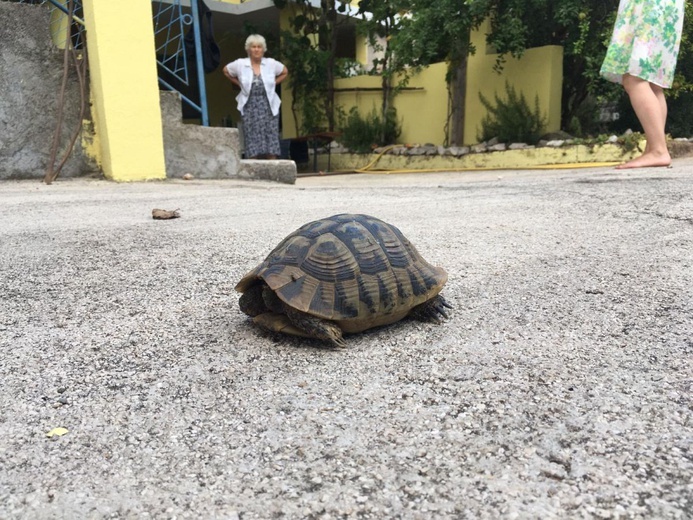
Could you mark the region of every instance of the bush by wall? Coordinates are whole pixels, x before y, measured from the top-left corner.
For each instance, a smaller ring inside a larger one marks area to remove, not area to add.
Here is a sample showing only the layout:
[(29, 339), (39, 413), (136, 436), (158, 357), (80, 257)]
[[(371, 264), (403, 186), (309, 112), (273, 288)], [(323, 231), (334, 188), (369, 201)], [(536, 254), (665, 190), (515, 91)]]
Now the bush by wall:
[(495, 97), (495, 106), (480, 93), (480, 101), (489, 113), (482, 121), (482, 128), (479, 140), (483, 142), (496, 137), (501, 143), (519, 143), (536, 144), (540, 139), (546, 126), (546, 118), (540, 114), (538, 95), (535, 99), (535, 109), (530, 108), (523, 94), (518, 95), (514, 88), (506, 82), (505, 88), (506, 94), (506, 99), (502, 99), (497, 93)]
[(338, 118), (342, 135), (340, 139), (341, 144), (353, 152), (360, 153), (368, 153), (377, 147), (396, 143), (401, 133), (401, 125), (397, 119), (396, 109), (392, 108), (384, 120), (374, 107), (364, 118), (358, 111), (357, 107), (352, 107), (347, 115), (340, 108)]

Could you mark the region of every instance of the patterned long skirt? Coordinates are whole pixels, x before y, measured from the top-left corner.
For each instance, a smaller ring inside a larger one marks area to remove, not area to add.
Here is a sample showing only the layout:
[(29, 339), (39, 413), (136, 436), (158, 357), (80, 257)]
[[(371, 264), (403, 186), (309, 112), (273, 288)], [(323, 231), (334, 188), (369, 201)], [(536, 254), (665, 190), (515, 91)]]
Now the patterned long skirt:
[(682, 33), (684, 14), (685, 0), (621, 0), (611, 42), (601, 69), (601, 75), (612, 82), (621, 83), (623, 74), (629, 74), (668, 89), (673, 81)]
[(251, 158), (263, 155), (271, 155), (280, 156), (279, 130), (279, 117), (272, 114), (268, 99), (262, 81), (257, 77), (253, 82), (250, 95), (244, 109), (244, 113), (242, 117), (245, 147), (245, 158)]

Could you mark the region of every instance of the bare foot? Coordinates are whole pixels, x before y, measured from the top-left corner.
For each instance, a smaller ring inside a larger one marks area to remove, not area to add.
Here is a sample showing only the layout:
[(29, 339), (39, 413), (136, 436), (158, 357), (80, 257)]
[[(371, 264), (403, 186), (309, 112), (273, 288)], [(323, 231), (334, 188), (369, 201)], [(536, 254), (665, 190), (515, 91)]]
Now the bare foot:
[(668, 167), (671, 163), (671, 158), (669, 153), (663, 154), (658, 154), (651, 152), (647, 152), (637, 158), (620, 165), (615, 168), (618, 169), (629, 169), (651, 167)]

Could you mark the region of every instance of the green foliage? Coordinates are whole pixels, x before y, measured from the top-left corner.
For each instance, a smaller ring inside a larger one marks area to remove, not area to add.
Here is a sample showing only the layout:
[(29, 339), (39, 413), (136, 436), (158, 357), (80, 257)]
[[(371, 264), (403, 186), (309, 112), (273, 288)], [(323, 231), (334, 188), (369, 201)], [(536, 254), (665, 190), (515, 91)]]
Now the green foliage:
[[(356, 24), (358, 32), (366, 37), (372, 49), (381, 55), (373, 60), (371, 73), (377, 73), (381, 78), (382, 97), (381, 108), (381, 116), (386, 118), (395, 97), (403, 87), (407, 85), (412, 74), (416, 73), (416, 69), (412, 68), (395, 51), (396, 46), (393, 41), (400, 34), (403, 19), (399, 13), (408, 7), (410, 0), (360, 0), (359, 5), (358, 18)], [(383, 39), (387, 44), (382, 44)]]
[[(527, 48), (548, 45), (564, 46), (562, 119), (561, 126), (575, 135), (590, 135), (609, 130), (595, 120), (595, 112), (602, 102), (623, 99), (623, 88), (600, 78), (599, 72), (612, 31), (619, 0), (361, 0), (357, 8), (364, 17), (358, 21), (361, 31), (377, 49), (379, 36), (388, 41), (382, 50), (385, 54), (376, 64), (382, 73), (383, 100), (380, 113), (388, 112), (393, 97), (409, 77), (431, 63), (448, 61), (448, 83), (451, 93), (452, 113), (464, 97), (464, 82), (455, 78), (463, 71), (466, 57), (475, 52), (469, 41), (469, 32), (490, 17), (491, 27), (486, 42), (499, 53), (497, 68), (501, 70), (506, 56), (520, 57)], [(354, 1), (321, 0), (320, 7), (313, 8), (310, 0), (273, 0), (279, 9), (291, 5), (291, 22), (293, 36), (283, 35), (286, 62), (291, 72), (289, 84), (293, 91), (304, 133), (319, 127), (329, 127), (333, 124), (334, 98), (332, 80), (340, 74), (340, 67), (331, 50), (335, 26), (340, 22), (337, 13), (346, 14), (346, 5), (357, 5)], [(693, 102), (684, 100), (674, 103), (672, 98), (693, 96), (693, 1), (687, 0), (683, 36), (674, 87), (667, 93), (673, 106), (689, 106)], [(684, 113), (678, 121), (672, 109), (670, 113), (671, 126), (682, 132), (688, 131)], [(294, 37), (298, 43), (287, 50), (286, 45)], [(403, 78), (404, 83), (394, 83), (395, 78)], [(459, 123), (455, 117), (451, 117), (452, 125)]]
[(409, 15), (401, 20), (401, 32), (393, 43), (396, 47), (395, 53), (406, 62), (415, 66), (425, 66), (435, 62), (448, 61), (453, 68), (466, 59), (469, 53), (475, 52), (469, 41), (469, 35), (471, 30), (480, 26), (489, 13), (491, 0), (411, 0), (401, 7)]
[(508, 143), (518, 143), (537, 144), (543, 132), (547, 122), (540, 112), (538, 96), (536, 97), (534, 111), (530, 108), (523, 94), (518, 95), (513, 87), (506, 83), (505, 88), (507, 99), (501, 99), (496, 93), (495, 98), (495, 106), (480, 93), (479, 97), (481, 102), (488, 112), (482, 121), (482, 132), (478, 139), (485, 141), (495, 137), (501, 142)]
[(619, 86), (605, 81), (598, 75), (611, 34), (619, 2), (618, 0), (494, 0), (491, 17), (492, 29), (487, 41), (501, 53), (500, 64), (505, 54), (520, 56), (526, 48), (548, 45), (562, 45), (564, 49), (564, 71), (562, 113), (562, 128), (581, 128), (584, 132), (593, 131), (593, 119), (586, 114), (595, 99), (615, 99), (622, 92)]
[(669, 109), (669, 115), (667, 121), (667, 130), (674, 138), (681, 137), (690, 138), (693, 134), (693, 118), (689, 115), (693, 113), (693, 93), (688, 92), (668, 101)]
[(327, 126), (322, 96), (326, 87), (324, 82), (327, 59), (325, 52), (313, 47), (311, 40), (308, 36), (297, 34), (285, 30), (282, 34), (282, 59), (290, 71), (288, 85), (292, 93), (292, 110), (297, 127), (295, 131), (299, 134), (309, 134)]
[[(621, 146), (622, 154), (625, 155), (636, 150), (643, 151), (640, 147), (641, 142), (645, 139), (644, 134), (637, 132), (632, 132), (621, 135), (614, 144)], [(576, 145), (580, 145), (588, 147), (590, 153), (595, 153), (595, 148), (612, 142), (612, 134), (599, 134), (594, 137), (584, 138), (577, 138), (573, 140), (572, 144)]]
[(602, 129), (603, 124), (598, 120), (599, 110), (599, 106), (597, 100), (592, 96), (587, 96), (585, 100), (572, 111), (572, 115), (570, 119), (562, 128), (569, 134), (576, 137), (583, 137), (598, 134)]
[(464, 108), (466, 88), (466, 65), (469, 54), (473, 54), (475, 50), (470, 41), (471, 30), (479, 27), (488, 15), (491, 0), (409, 0), (401, 5), (400, 26), (398, 31), (388, 43), (397, 59), (415, 72), (420, 68), (441, 61), (447, 62), (448, 68), (446, 79), (450, 96), (448, 119), (445, 126), (447, 136), (446, 141), (457, 145), (462, 144), (464, 129)]
[(401, 125), (397, 119), (396, 110), (391, 108), (384, 119), (374, 107), (364, 118), (360, 115), (356, 107), (352, 107), (347, 115), (340, 107), (338, 117), (342, 134), (340, 142), (351, 151), (357, 153), (368, 153), (377, 147), (396, 143), (401, 131)]
[(350, 1), (322, 0), (319, 7), (314, 7), (310, 0), (274, 0), (275, 6), (280, 9), (290, 8), (289, 22), (291, 30), (282, 32), (282, 57), (290, 72), (288, 83), (293, 95), (292, 111), (297, 125), (297, 132), (304, 134), (326, 129), (333, 130), (335, 117), (334, 110), (334, 80), (346, 65), (336, 57), (336, 29), (341, 24), (348, 23), (349, 17), (347, 8)]
[(631, 132), (633, 133), (621, 135), (618, 139), (618, 144), (622, 146), (624, 153), (628, 153), (639, 149), (640, 142), (645, 138), (644, 134), (637, 132)]

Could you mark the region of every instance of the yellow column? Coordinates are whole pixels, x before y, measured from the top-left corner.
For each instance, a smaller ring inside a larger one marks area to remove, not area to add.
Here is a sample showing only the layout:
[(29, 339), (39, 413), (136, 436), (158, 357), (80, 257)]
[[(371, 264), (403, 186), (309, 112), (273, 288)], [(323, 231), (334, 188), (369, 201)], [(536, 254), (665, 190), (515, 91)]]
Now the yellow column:
[(93, 105), (93, 116), (101, 154), (100, 160), (105, 176), (113, 181), (136, 181), (166, 178), (161, 115), (155, 58), (155, 49), (151, 2), (140, 0), (85, 0), (84, 5)]

